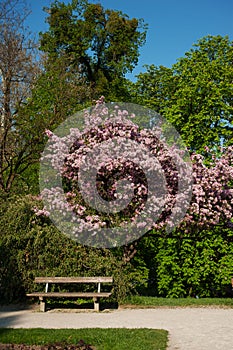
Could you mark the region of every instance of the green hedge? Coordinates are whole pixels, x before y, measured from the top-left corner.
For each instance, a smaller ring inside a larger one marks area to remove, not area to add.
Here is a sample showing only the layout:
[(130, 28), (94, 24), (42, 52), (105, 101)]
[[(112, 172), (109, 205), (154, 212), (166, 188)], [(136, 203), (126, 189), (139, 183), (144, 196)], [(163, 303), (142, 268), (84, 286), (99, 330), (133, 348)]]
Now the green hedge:
[(204, 231), (194, 238), (186, 236), (180, 237), (182, 233), (176, 232), (173, 238), (159, 237), (152, 237), (144, 239), (140, 244), (138, 253), (140, 257), (141, 264), (143, 263), (149, 271), (149, 278), (148, 289), (151, 295), (166, 297), (220, 297), (233, 296), (231, 285), (231, 276), (233, 276), (233, 232), (228, 229), (222, 229), (217, 227), (210, 231)]
[(34, 290), (33, 280), (35, 276), (92, 276), (101, 275), (114, 277), (114, 300), (120, 301), (133, 292), (164, 297), (219, 297), (232, 296), (231, 291), (230, 279), (233, 274), (233, 231), (216, 227), (214, 230), (202, 232), (194, 238), (186, 236), (180, 237), (181, 233), (177, 232), (173, 233), (173, 238), (160, 237), (156, 232), (152, 235), (141, 240), (137, 248), (137, 253), (131, 263), (123, 263), (121, 247), (113, 250), (105, 249), (96, 249), (80, 245), (57, 230), (49, 219), (36, 216), (33, 210), (35, 206), (41, 205), (37, 199), (31, 196), (24, 196), (2, 201), (0, 207), (0, 299), (3, 303), (23, 300), (27, 292)]
[(1, 226), (0, 241), (0, 298), (1, 302), (7, 302), (18, 301), (24, 299), (27, 292), (34, 290), (33, 282), (34, 276), (96, 276), (101, 275), (114, 277), (113, 298), (118, 301), (124, 298), (132, 290), (134, 281), (138, 278), (138, 273), (133, 270), (132, 266), (124, 264), (121, 256), (114, 255), (112, 251), (108, 249), (98, 249), (82, 246), (70, 239), (65, 235), (60, 233), (47, 218), (36, 217), (32, 208), (40, 203), (30, 195), (22, 198), (17, 198), (9, 201), (1, 206), (1, 217), (0, 222)]

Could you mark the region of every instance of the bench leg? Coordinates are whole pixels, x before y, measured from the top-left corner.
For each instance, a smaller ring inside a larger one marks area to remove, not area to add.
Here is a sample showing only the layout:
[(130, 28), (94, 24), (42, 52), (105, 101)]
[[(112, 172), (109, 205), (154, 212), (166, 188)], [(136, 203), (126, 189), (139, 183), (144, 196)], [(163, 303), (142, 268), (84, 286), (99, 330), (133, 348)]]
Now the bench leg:
[(40, 310), (41, 312), (45, 312), (46, 310), (46, 301), (43, 297), (39, 297), (40, 303)]
[(94, 303), (94, 310), (98, 312), (99, 312), (99, 298), (98, 297), (94, 297), (93, 299)]

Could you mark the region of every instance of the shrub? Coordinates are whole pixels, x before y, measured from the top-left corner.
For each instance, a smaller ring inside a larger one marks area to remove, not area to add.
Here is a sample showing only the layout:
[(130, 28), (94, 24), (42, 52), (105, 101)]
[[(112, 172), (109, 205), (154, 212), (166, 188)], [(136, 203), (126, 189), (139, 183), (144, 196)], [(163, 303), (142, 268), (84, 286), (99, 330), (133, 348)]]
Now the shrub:
[(124, 298), (132, 289), (136, 274), (131, 265), (125, 265), (121, 256), (117, 256), (109, 249), (96, 249), (91, 247), (83, 246), (59, 232), (49, 219), (42, 217), (37, 217), (33, 211), (34, 206), (39, 205), (39, 201), (31, 196), (26, 196), (9, 201), (1, 207), (2, 215), (0, 221), (1, 226), (0, 239), (0, 298), (1, 302), (9, 302), (22, 300), (25, 296), (25, 293), (31, 291), (33, 287), (33, 280), (35, 276), (96, 276), (101, 275), (114, 277), (113, 296), (118, 301)]

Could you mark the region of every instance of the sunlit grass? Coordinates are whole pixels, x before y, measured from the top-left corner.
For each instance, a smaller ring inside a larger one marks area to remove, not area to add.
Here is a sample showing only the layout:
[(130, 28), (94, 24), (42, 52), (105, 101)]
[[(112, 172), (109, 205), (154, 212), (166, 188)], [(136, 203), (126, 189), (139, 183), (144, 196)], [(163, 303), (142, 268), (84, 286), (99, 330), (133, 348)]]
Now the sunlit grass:
[(144, 307), (186, 307), (191, 306), (196, 307), (200, 306), (201, 307), (215, 306), (222, 307), (233, 307), (233, 298), (198, 298), (200, 299), (192, 298), (161, 298), (157, 297), (139, 296), (137, 295), (129, 297), (122, 302), (121, 305), (124, 306), (128, 305)]
[(45, 345), (60, 342), (64, 342), (70, 344), (78, 344), (81, 338), (87, 344), (94, 346), (98, 350), (141, 350), (145, 349), (150, 350), (166, 350), (167, 344), (168, 334), (166, 330), (143, 329), (127, 329), (123, 328), (117, 329), (102, 329), (98, 328), (80, 329), (18, 329), (0, 328), (0, 342), (5, 344), (9, 343), (33, 345)]

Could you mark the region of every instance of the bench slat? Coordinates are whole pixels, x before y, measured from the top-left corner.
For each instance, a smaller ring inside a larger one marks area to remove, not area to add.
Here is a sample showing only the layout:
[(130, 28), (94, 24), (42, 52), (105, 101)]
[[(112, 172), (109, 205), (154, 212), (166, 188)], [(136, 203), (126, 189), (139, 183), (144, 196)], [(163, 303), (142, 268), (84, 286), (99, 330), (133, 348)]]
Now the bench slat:
[[(100, 283), (113, 283), (113, 277), (104, 277), (98, 276), (96, 277), (35, 277), (34, 283), (46, 283), (46, 288), (45, 292), (39, 292), (29, 293), (25, 295), (28, 297), (39, 297), (40, 303), (40, 309), (42, 312), (46, 312), (46, 298), (62, 298), (64, 297), (69, 298), (93, 298), (94, 304), (94, 310), (99, 312), (99, 300), (101, 297), (106, 298), (111, 296), (113, 294), (110, 292), (100, 292)], [(82, 283), (98, 283), (98, 292), (48, 292), (48, 285), (55, 283), (59, 284)]]
[(29, 297), (110, 297), (112, 293), (104, 292), (99, 293), (97, 292), (50, 292), (46, 293), (42, 292), (34, 292), (36, 293), (31, 293), (25, 294)]
[(35, 277), (35, 283), (113, 283), (113, 277)]

